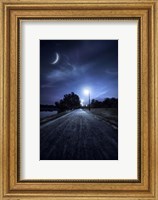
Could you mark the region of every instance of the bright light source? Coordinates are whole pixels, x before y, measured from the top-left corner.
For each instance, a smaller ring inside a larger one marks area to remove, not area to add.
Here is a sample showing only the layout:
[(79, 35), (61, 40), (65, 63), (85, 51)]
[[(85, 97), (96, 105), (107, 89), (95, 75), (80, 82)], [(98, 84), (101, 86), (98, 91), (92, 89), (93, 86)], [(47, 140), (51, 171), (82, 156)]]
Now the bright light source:
[(89, 95), (90, 91), (87, 89), (85, 89), (84, 92), (85, 95)]
[(81, 106), (85, 105), (83, 104), (84, 100), (82, 98), (81, 101)]
[[(84, 94), (88, 96), (88, 102), (89, 104), (88, 103), (89, 110), (90, 112), (90, 90), (88, 89), (84, 89)], [(86, 106), (87, 108), (87, 105)]]

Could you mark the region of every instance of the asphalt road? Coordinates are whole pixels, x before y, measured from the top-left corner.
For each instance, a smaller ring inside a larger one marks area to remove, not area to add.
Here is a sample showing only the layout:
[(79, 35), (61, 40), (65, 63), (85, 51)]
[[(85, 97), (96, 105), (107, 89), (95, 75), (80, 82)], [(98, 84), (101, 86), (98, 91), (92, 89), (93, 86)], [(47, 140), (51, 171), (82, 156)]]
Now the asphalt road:
[(118, 160), (118, 131), (112, 128), (109, 124), (102, 120), (101, 120), (91, 113), (83, 110), (79, 109), (71, 112), (59, 118), (41, 126), (40, 133), (40, 159), (43, 160)]

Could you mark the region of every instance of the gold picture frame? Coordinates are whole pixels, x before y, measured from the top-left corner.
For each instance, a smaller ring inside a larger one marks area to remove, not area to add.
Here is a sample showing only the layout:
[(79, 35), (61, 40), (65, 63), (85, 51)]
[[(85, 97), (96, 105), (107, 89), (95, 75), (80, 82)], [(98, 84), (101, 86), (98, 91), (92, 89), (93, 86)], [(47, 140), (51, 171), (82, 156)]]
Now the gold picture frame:
[[(0, 78), (0, 142), (1, 142), (0, 149), (0, 199), (10, 200), (17, 199), (15, 200), (26, 199), (32, 200), (56, 199), (70, 199), (83, 200), (93, 199), (97, 200), (102, 199), (109, 199), (114, 200), (127, 198), (131, 200), (138, 200), (149, 199), (158, 200), (158, 149), (157, 110), (158, 96), (157, 87), (158, 81), (157, 77), (158, 59), (158, 27), (156, 23), (158, 22), (158, 4), (157, 0), (100, 0), (102, 1), (92, 0), (88, 1), (84, 0), (65, 0), (61, 1), (53, 0), (15, 0), (11, 1), (7, 0), (0, 0), (1, 16), (0, 59), (1, 57)], [(19, 123), (19, 92), (20, 78), (19, 74), (20, 56), (19, 50), (20, 46), (20, 24), (21, 20), (62, 19), (84, 19), (118, 19), (125, 20), (134, 19), (138, 20), (139, 26), (139, 74), (140, 72), (139, 81), (140, 85), (139, 89), (140, 99), (139, 105), (140, 109), (139, 124), (140, 133), (139, 166), (139, 174), (137, 181), (128, 180), (124, 181), (118, 180), (93, 181), (71, 180), (20, 180), (19, 175), (20, 171), (19, 166), (20, 162), (19, 141), (20, 134)]]

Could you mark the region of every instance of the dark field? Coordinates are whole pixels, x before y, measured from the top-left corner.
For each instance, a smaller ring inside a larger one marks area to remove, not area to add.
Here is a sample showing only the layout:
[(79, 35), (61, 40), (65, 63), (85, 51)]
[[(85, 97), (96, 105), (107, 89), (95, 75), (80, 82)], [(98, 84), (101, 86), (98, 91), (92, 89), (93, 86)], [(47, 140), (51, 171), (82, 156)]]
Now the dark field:
[(92, 108), (91, 110), (91, 114), (92, 113), (96, 115), (107, 122), (108, 123), (113, 127), (113, 128), (118, 129), (118, 109), (114, 108)]

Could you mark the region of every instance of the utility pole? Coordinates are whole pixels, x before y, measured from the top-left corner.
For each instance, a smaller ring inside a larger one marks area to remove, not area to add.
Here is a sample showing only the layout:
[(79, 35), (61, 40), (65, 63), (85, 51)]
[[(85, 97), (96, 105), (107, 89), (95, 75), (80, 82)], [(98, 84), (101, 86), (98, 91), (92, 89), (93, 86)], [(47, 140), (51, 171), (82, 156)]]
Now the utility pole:
[(90, 90), (89, 92), (89, 112), (90, 110)]

